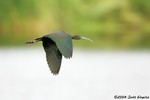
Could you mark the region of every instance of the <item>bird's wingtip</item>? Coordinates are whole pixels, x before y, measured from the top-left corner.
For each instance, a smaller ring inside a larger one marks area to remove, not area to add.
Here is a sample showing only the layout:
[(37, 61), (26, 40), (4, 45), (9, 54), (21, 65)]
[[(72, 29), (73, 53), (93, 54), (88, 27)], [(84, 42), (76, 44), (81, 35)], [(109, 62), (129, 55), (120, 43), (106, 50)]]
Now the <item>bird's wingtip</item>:
[(60, 73), (54, 73), (52, 72), (53, 75), (56, 76)]
[(63, 56), (67, 59), (71, 59), (73, 57), (71, 56), (67, 57), (69, 56)]

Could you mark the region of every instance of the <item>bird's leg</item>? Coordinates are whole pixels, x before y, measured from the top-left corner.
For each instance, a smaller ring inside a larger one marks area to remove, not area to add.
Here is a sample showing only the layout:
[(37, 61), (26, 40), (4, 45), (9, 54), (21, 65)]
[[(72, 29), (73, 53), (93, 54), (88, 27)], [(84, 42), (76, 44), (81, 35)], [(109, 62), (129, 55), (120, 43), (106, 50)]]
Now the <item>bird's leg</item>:
[(36, 38), (36, 39), (31, 41), (27, 41), (26, 44), (32, 44), (36, 42), (41, 41), (41, 38)]

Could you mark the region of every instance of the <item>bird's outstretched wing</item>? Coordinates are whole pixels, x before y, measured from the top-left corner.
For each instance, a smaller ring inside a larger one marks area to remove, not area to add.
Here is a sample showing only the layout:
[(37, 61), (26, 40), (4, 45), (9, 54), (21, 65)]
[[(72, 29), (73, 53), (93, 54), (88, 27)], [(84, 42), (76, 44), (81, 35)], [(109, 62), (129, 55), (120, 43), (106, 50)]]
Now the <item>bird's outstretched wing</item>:
[(72, 37), (68, 34), (64, 32), (56, 32), (49, 35), (44, 36), (47, 37), (53, 40), (56, 44), (56, 45), (62, 54), (65, 58), (71, 58), (72, 56)]
[(54, 42), (50, 39), (45, 37), (41, 40), (43, 41), (43, 46), (46, 53), (46, 56), (47, 62), (51, 71), (54, 75), (58, 74), (60, 69), (61, 64), (62, 56), (61, 52), (60, 52), (55, 43), (56, 42)]

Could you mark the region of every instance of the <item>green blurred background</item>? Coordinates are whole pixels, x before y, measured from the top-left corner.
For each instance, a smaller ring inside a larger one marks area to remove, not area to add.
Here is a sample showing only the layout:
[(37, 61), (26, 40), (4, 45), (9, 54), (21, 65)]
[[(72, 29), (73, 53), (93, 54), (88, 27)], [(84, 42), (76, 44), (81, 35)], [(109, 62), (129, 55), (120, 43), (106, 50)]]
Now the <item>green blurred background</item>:
[(128, 49), (137, 48), (143, 48), (150, 49), (150, 0), (40, 0), (0, 0), (0, 46), (26, 46), (24, 43), (29, 40), (36, 38), (51, 32), (60, 31), (65, 31), (65, 32), (73, 35), (76, 34), (84, 36), (90, 38), (94, 41), (94, 44), (84, 41), (80, 42), (76, 42), (76, 46), (80, 46), (102, 48), (130, 48)]

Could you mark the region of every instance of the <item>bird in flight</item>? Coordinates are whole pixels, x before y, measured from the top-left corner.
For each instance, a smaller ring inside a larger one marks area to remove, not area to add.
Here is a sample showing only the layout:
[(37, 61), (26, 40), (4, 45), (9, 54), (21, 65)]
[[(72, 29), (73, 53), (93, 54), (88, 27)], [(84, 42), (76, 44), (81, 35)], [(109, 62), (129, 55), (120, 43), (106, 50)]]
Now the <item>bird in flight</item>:
[(71, 58), (72, 56), (73, 49), (72, 44), (72, 39), (76, 40), (80, 40), (82, 39), (87, 40), (93, 42), (92, 40), (85, 37), (83, 37), (78, 35), (72, 36), (64, 32), (60, 31), (58, 32), (54, 32), (43, 36), (39, 38), (37, 38), (34, 40), (26, 42), (26, 44), (32, 44), (39, 41), (42, 41), (43, 47), (46, 53), (46, 59), (49, 67), (52, 74), (57, 75), (59, 73), (60, 67), (61, 67), (62, 55), (66, 58)]

